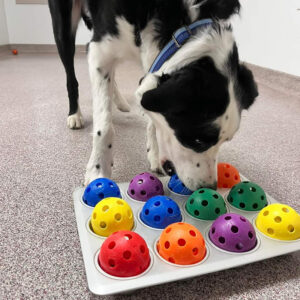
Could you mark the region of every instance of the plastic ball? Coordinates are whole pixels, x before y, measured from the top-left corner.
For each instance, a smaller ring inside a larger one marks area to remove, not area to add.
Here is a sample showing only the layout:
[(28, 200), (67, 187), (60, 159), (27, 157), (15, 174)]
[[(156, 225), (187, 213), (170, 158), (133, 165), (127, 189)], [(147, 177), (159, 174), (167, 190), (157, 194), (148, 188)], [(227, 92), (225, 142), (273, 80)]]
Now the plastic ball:
[(224, 250), (232, 252), (246, 252), (251, 250), (255, 247), (257, 243), (256, 234), (254, 228), (250, 222), (244, 217), (238, 214), (231, 213), (227, 213), (217, 218), (212, 225), (209, 232), (209, 236), (212, 242), (218, 247)]
[(173, 192), (182, 195), (190, 195), (194, 192), (190, 190), (182, 183), (183, 182), (179, 179), (178, 175), (174, 174), (170, 179), (168, 185), (169, 189)]
[(223, 198), (219, 193), (214, 190), (206, 188), (201, 188), (193, 193), (189, 198), (186, 204), (186, 209), (189, 214), (196, 218), (206, 220), (214, 220), (220, 216), (220, 215), (225, 214), (227, 210), (225, 202)]
[(161, 182), (157, 177), (150, 173), (146, 172), (140, 174), (135, 176), (131, 181), (128, 188), (128, 195), (132, 198), (136, 200), (145, 202), (153, 196), (162, 195), (164, 194), (163, 186)]
[(218, 179), (218, 188), (230, 188), (232, 187), (241, 181), (239, 172), (238, 171), (235, 167), (227, 163), (219, 163), (217, 167)]
[(147, 225), (154, 228), (163, 229), (169, 225), (176, 222), (180, 222), (182, 220), (182, 216), (178, 204), (170, 198), (165, 196), (156, 196), (149, 199), (144, 205), (140, 215), (141, 220)]
[(113, 276), (122, 277), (129, 277), (136, 276), (142, 273), (149, 267), (151, 258), (150, 259), (149, 250), (145, 241), (141, 236), (134, 232), (128, 231), (118, 231), (107, 238), (101, 247), (98, 258), (98, 262), (103, 271)]
[(229, 203), (233, 206), (246, 211), (258, 211), (268, 205), (267, 198), (265, 193), (263, 189), (258, 185), (254, 183), (248, 181), (244, 181), (234, 186), (229, 193), (227, 198)]
[(256, 221), (256, 225), (259, 230), (266, 235), (272, 238), (280, 240), (295, 240), (300, 238), (300, 216), (294, 209), (287, 205), (277, 203), (269, 205), (263, 209), (261, 211), (258, 215)]
[(95, 207), (92, 213), (91, 218), (91, 225), (93, 232), (101, 236), (106, 237), (110, 235), (114, 232), (121, 230), (132, 230), (134, 223), (134, 219), (132, 210), (128, 203), (122, 199), (116, 198), (110, 197), (112, 198), (107, 198), (99, 202)]
[(161, 235), (157, 244), (157, 250), (160, 256), (166, 260), (172, 263), (182, 265), (189, 265), (197, 263), (203, 260), (206, 255), (206, 247), (204, 239), (202, 235), (199, 230), (195, 227), (189, 224), (180, 222), (172, 224), (165, 228)]
[(109, 179), (105, 178), (98, 178), (90, 183), (86, 188), (83, 195), (83, 202), (90, 206), (95, 207), (98, 202), (106, 198), (111, 197), (116, 197), (121, 198), (121, 195), (120, 190), (117, 184), (113, 181)]
[(18, 50), (17, 49), (13, 49), (12, 52), (12, 54), (17, 55), (18, 54)]

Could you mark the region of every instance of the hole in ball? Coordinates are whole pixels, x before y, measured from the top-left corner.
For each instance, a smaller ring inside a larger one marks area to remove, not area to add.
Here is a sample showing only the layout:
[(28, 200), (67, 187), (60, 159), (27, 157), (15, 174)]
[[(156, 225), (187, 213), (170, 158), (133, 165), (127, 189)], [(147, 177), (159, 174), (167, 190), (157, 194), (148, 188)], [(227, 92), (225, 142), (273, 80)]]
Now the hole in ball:
[(115, 267), (115, 261), (113, 259), (109, 259), (108, 263), (110, 267), (113, 267), (111, 268)]
[(230, 220), (231, 218), (231, 216), (227, 216), (226, 215), (225, 220)]
[(172, 229), (173, 228), (168, 228), (166, 231), (166, 233), (169, 233)]
[(274, 234), (274, 230), (272, 228), (268, 228), (267, 231), (270, 235), (273, 235)]
[(123, 252), (123, 255), (124, 259), (129, 260), (131, 256), (131, 252), (130, 251), (127, 251)]
[(242, 194), (243, 193), (243, 189), (239, 189), (236, 191), (240, 194)]
[(211, 232), (212, 232), (213, 235), (215, 232), (215, 227), (213, 227)]
[(173, 214), (173, 209), (172, 208), (168, 208), (168, 212), (169, 214)]
[(152, 176), (150, 176), (151, 181), (152, 180), (154, 180), (156, 179)]
[(194, 237), (196, 236), (196, 235), (195, 231), (191, 230), (190, 229), (189, 234)]
[(178, 245), (181, 246), (185, 246), (186, 242), (184, 239), (179, 239), (178, 241)]
[(103, 199), (104, 198), (104, 194), (103, 193), (99, 193), (98, 195), (100, 199)]
[(212, 196), (216, 199), (218, 199), (220, 197), (216, 194), (215, 194)]
[(245, 208), (245, 203), (242, 202), (238, 205), (242, 208)]
[(164, 246), (167, 250), (170, 246), (170, 242), (168, 241), (166, 241), (164, 245)]
[(283, 207), (282, 210), (283, 212), (288, 213), (289, 211), (289, 209), (285, 207)]
[(254, 187), (250, 187), (250, 191), (255, 192), (256, 192), (256, 188)]
[(93, 219), (96, 219), (97, 217), (97, 213), (95, 213), (97, 212), (93, 213)]
[(229, 178), (230, 176), (230, 174), (229, 173), (225, 173), (225, 177)]
[(145, 211), (145, 215), (149, 215), (149, 209), (146, 209)]
[(106, 225), (107, 226), (105, 222), (101, 221), (103, 222), (100, 222), (100, 227), (104, 229), (105, 227), (106, 229)]
[(233, 233), (237, 233), (239, 230), (237, 226), (233, 225), (231, 228), (231, 230)]
[(202, 193), (204, 193), (204, 190), (199, 190), (200, 195)]
[(288, 231), (292, 233), (293, 231), (294, 233), (295, 229), (293, 225), (289, 225), (288, 227)]
[(175, 262), (174, 258), (170, 257), (169, 257), (168, 261), (175, 264)]
[(269, 212), (270, 211), (265, 210), (267, 211), (264, 211), (263, 216), (268, 216)]
[(146, 195), (146, 191), (144, 190), (142, 190), (141, 193), (141, 195)]
[(160, 204), (160, 201), (158, 201), (153, 204), (156, 206), (160, 206), (161, 202)]
[(199, 214), (200, 214), (198, 210), (195, 210), (194, 213), (194, 215), (199, 216)]
[(243, 248), (243, 244), (242, 243), (238, 243), (237, 245), (236, 243), (236, 249), (238, 250), (242, 250)]
[(133, 195), (135, 194), (135, 190), (131, 189), (130, 193)]
[(244, 217), (240, 217), (240, 219), (242, 222), (246, 222), (246, 219)]
[(216, 208), (215, 211), (216, 214), (219, 214), (220, 212), (220, 208)]
[(274, 218), (274, 220), (276, 223), (280, 223), (282, 220), (280, 216), (278, 216)]
[(139, 179), (138, 182), (138, 184), (142, 184), (143, 183), (143, 179)]
[(109, 210), (109, 206), (108, 205), (104, 205), (106, 206), (103, 206), (102, 211), (105, 212)]
[(254, 235), (253, 234), (252, 232), (248, 232), (248, 235), (250, 239), (252, 239)]
[(252, 205), (253, 209), (257, 209), (258, 208), (258, 204), (256, 203), (255, 203)]
[(194, 255), (197, 255), (199, 251), (198, 248), (193, 248), (192, 251)]
[(109, 249), (113, 249), (115, 247), (116, 243), (113, 241), (109, 243), (108, 247)]
[(141, 245), (140, 247), (140, 251), (141, 253), (145, 253), (146, 251), (146, 249), (144, 245)]
[(191, 206), (194, 202), (194, 199), (191, 199), (190, 202)]
[(123, 206), (124, 204), (120, 199), (119, 201), (118, 199), (117, 204)]
[(132, 235), (128, 234), (125, 234), (124, 237), (126, 240), (131, 240), (132, 239)]
[(200, 203), (204, 206), (207, 206), (208, 205), (208, 201), (206, 200), (204, 200)]
[(155, 217), (154, 215), (154, 220), (155, 222), (159, 222), (160, 220), (160, 216), (156, 215)]
[(222, 237), (218, 237), (220, 238), (218, 239), (221, 244), (224, 244), (225, 242), (225, 238), (221, 236)]
[(115, 214), (115, 219), (116, 221), (120, 221), (122, 218), (122, 217), (120, 213), (116, 213), (118, 214)]

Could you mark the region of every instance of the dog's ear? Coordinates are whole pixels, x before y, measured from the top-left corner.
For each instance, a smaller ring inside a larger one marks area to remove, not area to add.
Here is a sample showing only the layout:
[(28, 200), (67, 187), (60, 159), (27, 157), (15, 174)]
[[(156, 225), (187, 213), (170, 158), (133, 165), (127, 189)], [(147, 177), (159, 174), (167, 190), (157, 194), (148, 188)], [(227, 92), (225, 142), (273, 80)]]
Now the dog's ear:
[(239, 90), (241, 102), (241, 105), (243, 109), (248, 109), (253, 103), (256, 97), (259, 95), (256, 82), (255, 81), (252, 73), (246, 66), (242, 65), (240, 65), (238, 71), (237, 78), (238, 76)]
[(227, 19), (234, 14), (238, 13), (240, 9), (240, 4), (238, 0), (207, 0), (205, 1), (201, 0), (196, 2), (200, 3), (199, 4), (200, 10), (200, 17), (204, 18), (202, 17), (208, 18), (206, 17), (221, 19)]

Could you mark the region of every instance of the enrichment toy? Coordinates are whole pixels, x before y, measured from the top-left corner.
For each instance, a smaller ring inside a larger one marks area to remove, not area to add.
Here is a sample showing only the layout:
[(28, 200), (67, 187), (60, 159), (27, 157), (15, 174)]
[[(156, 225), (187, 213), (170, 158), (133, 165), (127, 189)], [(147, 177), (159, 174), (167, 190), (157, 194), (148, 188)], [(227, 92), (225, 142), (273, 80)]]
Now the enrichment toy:
[(237, 169), (233, 166), (227, 163), (219, 163), (217, 168), (218, 176), (218, 188), (230, 188), (232, 187), (241, 181), (240, 179), (240, 175)]
[(121, 194), (119, 188), (115, 182), (109, 179), (105, 178), (99, 178), (93, 181), (87, 186), (83, 195), (83, 202), (90, 206), (95, 207), (97, 203), (105, 198), (112, 197), (117, 197), (121, 198)]
[(232, 252), (246, 252), (251, 250), (255, 247), (257, 242), (256, 238), (256, 234), (254, 229), (252, 225), (245, 217), (238, 214), (231, 213), (227, 213), (217, 218), (212, 225), (209, 232), (209, 237), (213, 243), (218, 247), (224, 250)]
[(169, 225), (176, 222), (180, 222), (182, 219), (180, 209), (176, 202), (170, 198), (165, 196), (156, 196), (149, 199), (144, 205), (142, 210), (140, 214), (140, 219), (147, 225), (154, 228), (163, 229)]
[(173, 192), (182, 195), (190, 195), (194, 192), (190, 190), (182, 183), (183, 182), (179, 179), (178, 175), (174, 174), (170, 179), (168, 184), (168, 188)]
[(150, 263), (150, 257), (148, 248), (146, 243), (144, 239), (138, 234), (134, 232), (128, 231), (118, 231), (113, 234), (105, 240), (100, 250), (98, 258), (98, 262), (103, 271), (113, 276), (122, 277), (129, 277), (136, 276), (144, 272), (148, 267)]
[(254, 183), (248, 181), (244, 181), (239, 183), (232, 188), (227, 198), (229, 203), (233, 206), (243, 210), (250, 211), (258, 211), (268, 205), (267, 198), (265, 193), (263, 189), (258, 185)]
[(182, 265), (189, 265), (197, 263), (204, 259), (206, 252), (206, 248), (204, 239), (202, 235), (199, 230), (195, 227), (189, 224), (180, 222), (172, 224), (165, 228), (161, 235), (157, 244), (157, 250), (160, 256), (166, 260), (172, 263)]
[(256, 225), (259, 230), (266, 235), (272, 238), (280, 240), (295, 240), (300, 238), (300, 216), (294, 209), (287, 205), (277, 203), (269, 205), (263, 209), (261, 211), (258, 215), (256, 221)]
[(18, 50), (17, 49), (13, 49), (12, 52), (12, 54), (17, 55), (18, 54)]
[(106, 198), (98, 203), (95, 207), (92, 213), (91, 218), (91, 225), (93, 232), (101, 236), (106, 237), (110, 235), (114, 232), (121, 230), (132, 230), (134, 223), (134, 219), (132, 210), (128, 203), (122, 199), (116, 198), (110, 197), (112, 198)]
[(160, 180), (155, 176), (154, 175), (147, 172), (145, 172), (135, 176), (131, 181), (128, 188), (128, 195), (132, 198), (139, 201), (143, 201), (145, 202), (153, 196), (162, 195), (164, 194), (163, 186)]
[(193, 193), (189, 198), (186, 204), (186, 209), (189, 214), (196, 218), (206, 220), (214, 220), (221, 215), (226, 213), (227, 209), (223, 197), (219, 193), (214, 190), (206, 188), (201, 188)]

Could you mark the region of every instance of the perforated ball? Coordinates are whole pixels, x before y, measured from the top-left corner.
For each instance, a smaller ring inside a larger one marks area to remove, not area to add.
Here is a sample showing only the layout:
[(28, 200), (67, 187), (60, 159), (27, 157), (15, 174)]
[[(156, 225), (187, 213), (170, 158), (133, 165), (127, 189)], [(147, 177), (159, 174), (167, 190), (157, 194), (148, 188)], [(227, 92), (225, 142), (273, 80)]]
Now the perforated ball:
[(244, 217), (238, 214), (230, 213), (221, 216), (216, 219), (212, 225), (209, 232), (209, 236), (212, 242), (218, 247), (227, 251), (234, 252), (246, 252), (251, 250), (255, 247), (257, 242), (256, 235), (255, 231), (251, 223)]
[(233, 166), (227, 163), (219, 163), (217, 168), (218, 176), (218, 188), (230, 188), (232, 187), (241, 181), (240, 179), (240, 175), (237, 169)]
[(106, 198), (98, 203), (95, 207), (92, 213), (91, 218), (91, 225), (93, 232), (101, 236), (106, 237), (110, 235), (114, 232), (121, 230), (132, 230), (134, 223), (134, 219), (132, 210), (128, 203), (122, 199), (118, 198)]
[(176, 222), (180, 222), (182, 220), (182, 216), (178, 204), (170, 198), (165, 196), (156, 196), (149, 199), (144, 205), (140, 215), (141, 220), (147, 225), (154, 228), (163, 229), (169, 225)]
[(179, 178), (178, 175), (174, 174), (170, 179), (168, 183), (168, 188), (173, 192), (182, 195), (190, 195), (194, 192), (190, 190), (189, 190)]
[(268, 205), (267, 198), (265, 193), (263, 189), (258, 185), (254, 183), (248, 181), (244, 181), (234, 186), (231, 190), (227, 198), (229, 203), (233, 206), (246, 211), (258, 211)]
[(152, 197), (159, 195), (163, 195), (164, 193), (163, 186), (161, 182), (157, 177), (150, 173), (146, 172), (140, 174), (135, 176), (131, 181), (129, 185), (128, 191), (128, 195), (132, 198), (139, 201), (146, 201)]
[(105, 240), (100, 250), (98, 258), (98, 262), (103, 271), (113, 276), (122, 277), (129, 277), (136, 276), (142, 273), (149, 267), (151, 258), (150, 259), (149, 251), (147, 245), (145, 241), (141, 236), (134, 232), (128, 231), (118, 231), (113, 234)]
[(109, 179), (105, 178), (98, 178), (90, 183), (86, 188), (83, 195), (83, 202), (90, 206), (95, 207), (97, 203), (105, 198), (112, 197), (117, 197), (121, 198), (121, 195), (120, 190), (117, 184), (113, 181)]
[(277, 203), (269, 205), (263, 209), (261, 211), (258, 215), (256, 221), (256, 225), (259, 230), (266, 235), (272, 238), (280, 240), (295, 240), (300, 238), (300, 216), (294, 209), (287, 205)]
[(165, 228), (161, 235), (157, 244), (157, 250), (160, 256), (166, 260), (172, 263), (182, 265), (188, 265), (197, 263), (204, 259), (206, 255), (206, 247), (204, 239), (202, 235), (198, 229), (190, 224), (180, 222), (172, 224)]
[(194, 192), (189, 198), (186, 204), (186, 209), (189, 214), (196, 218), (206, 220), (214, 220), (221, 215), (227, 212), (226, 204), (223, 198), (219, 193), (214, 190), (206, 188), (202, 188)]

